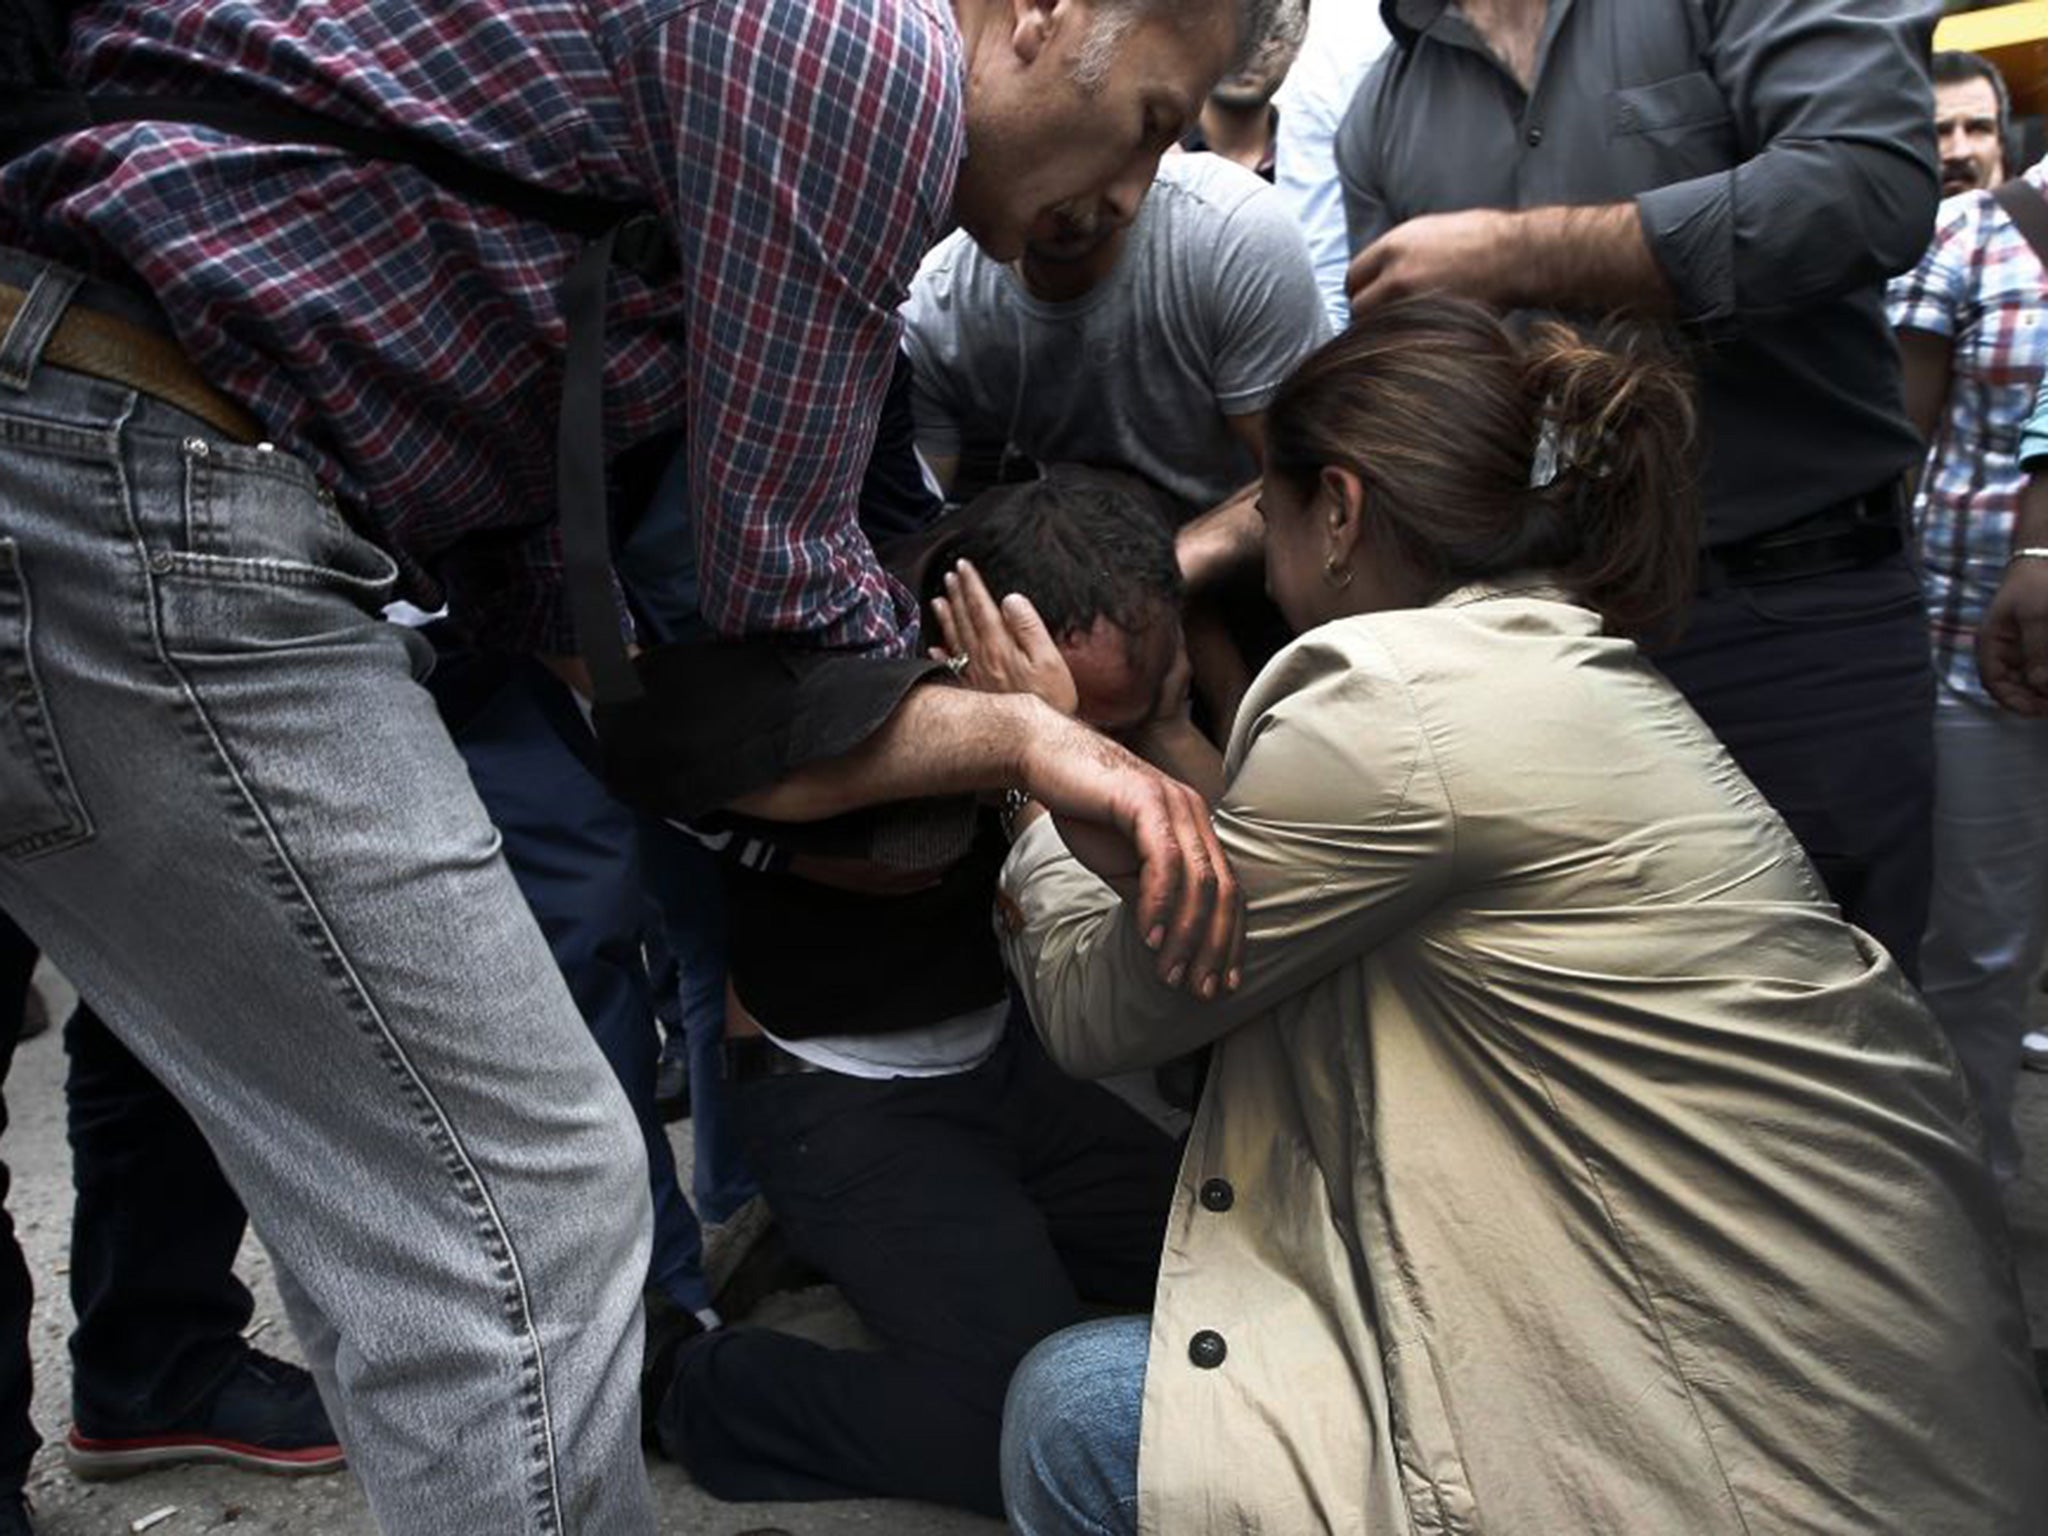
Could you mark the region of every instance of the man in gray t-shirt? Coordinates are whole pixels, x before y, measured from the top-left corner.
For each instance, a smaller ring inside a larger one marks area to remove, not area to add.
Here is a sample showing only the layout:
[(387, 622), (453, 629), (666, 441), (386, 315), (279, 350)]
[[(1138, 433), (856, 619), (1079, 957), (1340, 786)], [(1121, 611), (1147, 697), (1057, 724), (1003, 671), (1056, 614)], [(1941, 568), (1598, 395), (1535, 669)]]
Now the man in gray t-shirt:
[(1131, 470), (1157, 483), (1194, 513), (1220, 501), (1261, 472), (1263, 409), (1294, 365), (1328, 335), (1305, 239), (1269, 186), (1250, 171), (1208, 153), (1167, 157), (1131, 225), (1114, 228), (1082, 218), (1068, 219), (1055, 239), (1033, 243), (1013, 267), (992, 260), (961, 233), (943, 242), (926, 258), (904, 307), (920, 450), (949, 489), (963, 458), (1011, 451), (1041, 462), (1083, 462)]

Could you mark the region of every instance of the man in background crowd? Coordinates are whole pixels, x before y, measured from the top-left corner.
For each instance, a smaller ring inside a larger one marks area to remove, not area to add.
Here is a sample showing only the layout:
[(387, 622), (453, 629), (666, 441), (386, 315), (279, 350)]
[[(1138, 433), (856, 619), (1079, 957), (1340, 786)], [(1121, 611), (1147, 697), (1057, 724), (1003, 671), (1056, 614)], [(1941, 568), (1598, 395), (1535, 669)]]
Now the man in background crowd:
[(2020, 464), (2020, 437), (2048, 363), (2048, 327), (2040, 323), (2048, 291), (2048, 166), (2035, 165), (2001, 191), (2006, 92), (1994, 67), (1974, 54), (1947, 52), (1934, 57), (1935, 113), (1946, 192), (1933, 240), (1916, 268), (1890, 285), (1890, 313), (1900, 341), (1908, 409), (1929, 447), (1914, 507), (1936, 679), (1932, 895), (1922, 955), (1922, 988), (1965, 1069), (1985, 1130), (1991, 1167), (2002, 1182), (2016, 1178), (2022, 1155), (2011, 1112), (2048, 908), (2048, 725), (1999, 706), (1981, 679), (1974, 643), (2006, 567), (2026, 476)]
[(1931, 61), (1941, 194), (1946, 199), (1970, 190), (1993, 190), (2006, 179), (2005, 154), (2011, 128), (2009, 90), (1997, 67), (1979, 55), (1959, 50), (1936, 52)]
[(1274, 100), (1279, 112), (1275, 149), (1275, 186), (1306, 238), (1332, 333), (1343, 330), (1350, 318), (1345, 276), (1351, 254), (1344, 219), (1342, 188), (1334, 148), (1337, 131), (1367, 70), (1389, 44), (1389, 34), (1376, 6), (1356, 0), (1312, 0), (1302, 46)]

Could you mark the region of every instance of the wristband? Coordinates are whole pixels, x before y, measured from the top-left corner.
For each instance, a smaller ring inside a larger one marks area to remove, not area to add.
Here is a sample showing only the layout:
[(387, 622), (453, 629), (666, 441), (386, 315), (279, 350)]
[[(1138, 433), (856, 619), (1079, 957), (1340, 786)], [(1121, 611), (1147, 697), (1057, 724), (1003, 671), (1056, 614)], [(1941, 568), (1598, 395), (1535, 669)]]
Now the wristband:
[(999, 813), (999, 818), (1004, 836), (1014, 842), (1016, 832), (1016, 823), (1024, 808), (1032, 803), (1033, 797), (1026, 791), (1015, 787), (1004, 790)]
[(2008, 559), (2008, 566), (2023, 560), (2033, 559), (2048, 560), (2048, 546), (2029, 546), (2014, 549)]

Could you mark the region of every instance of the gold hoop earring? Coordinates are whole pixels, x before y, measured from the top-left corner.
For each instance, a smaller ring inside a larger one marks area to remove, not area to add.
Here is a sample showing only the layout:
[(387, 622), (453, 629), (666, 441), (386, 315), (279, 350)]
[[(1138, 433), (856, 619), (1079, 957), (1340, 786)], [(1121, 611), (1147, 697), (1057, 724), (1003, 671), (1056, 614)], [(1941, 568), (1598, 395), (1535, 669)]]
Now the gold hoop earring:
[(1352, 581), (1354, 574), (1350, 567), (1333, 554), (1326, 561), (1324, 572), (1326, 582), (1339, 591), (1348, 588)]

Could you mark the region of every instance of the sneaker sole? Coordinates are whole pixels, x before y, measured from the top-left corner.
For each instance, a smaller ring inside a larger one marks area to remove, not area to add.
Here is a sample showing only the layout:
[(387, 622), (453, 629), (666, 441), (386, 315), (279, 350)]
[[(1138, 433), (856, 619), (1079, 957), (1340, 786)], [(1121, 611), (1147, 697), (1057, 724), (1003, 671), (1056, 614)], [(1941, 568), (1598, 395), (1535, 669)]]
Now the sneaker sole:
[(129, 1440), (95, 1440), (72, 1433), (64, 1447), (64, 1461), (73, 1475), (83, 1481), (113, 1481), (176, 1465), (212, 1464), (276, 1476), (294, 1477), (318, 1475), (340, 1470), (346, 1458), (337, 1444), (293, 1451), (257, 1447), (238, 1442), (179, 1437), (148, 1438)]

